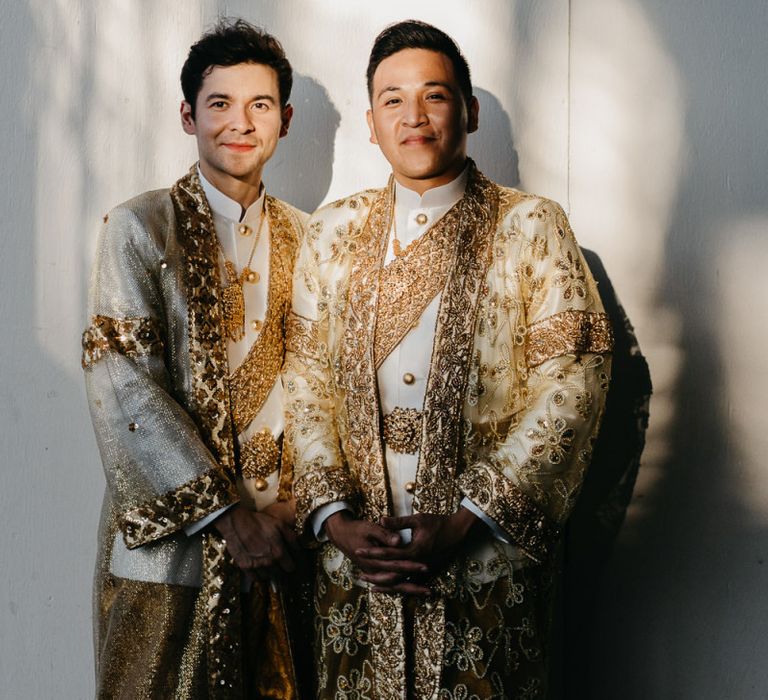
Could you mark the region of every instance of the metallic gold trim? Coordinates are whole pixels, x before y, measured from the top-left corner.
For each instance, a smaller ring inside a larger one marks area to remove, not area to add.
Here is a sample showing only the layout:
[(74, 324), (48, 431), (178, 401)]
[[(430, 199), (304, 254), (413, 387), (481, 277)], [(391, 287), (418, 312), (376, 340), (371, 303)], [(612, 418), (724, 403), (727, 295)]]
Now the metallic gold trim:
[(188, 173), (173, 186), (170, 192), (176, 213), (180, 244), (184, 252), (184, 279), (188, 296), (188, 329), (190, 365), (197, 369), (192, 374), (192, 392), (197, 407), (191, 413), (196, 419), (204, 440), (223, 469), (233, 482), (235, 478), (235, 463), (228, 377), (227, 341), (222, 329), (221, 283), (219, 271), (217, 238), (210, 208), (201, 186), (195, 164)]
[(241, 471), (243, 478), (256, 479), (264, 479), (280, 467), (280, 449), (269, 429), (264, 429), (251, 437), (246, 443), (242, 445), (240, 455)]
[(420, 449), (422, 434), (423, 412), (416, 409), (396, 407), (392, 412), (383, 416), (382, 423), (382, 432), (383, 438), (388, 447), (395, 452), (406, 454), (416, 454)]
[(470, 160), (466, 192), (458, 206), (459, 223), (456, 259), (441, 299), (425, 396), (423, 434), (416, 476), (417, 487), (414, 496), (414, 510), (426, 513), (447, 514), (453, 512), (458, 505), (455, 477), (459, 461), (462, 424), (462, 412), (466, 397), (466, 388), (474, 337), (475, 320), (480, 292), (490, 261), (499, 207), (499, 188), (484, 177)]
[(462, 493), (509, 534), (512, 539), (530, 558), (539, 563), (545, 562), (560, 537), (560, 531), (557, 525), (540, 510), (536, 503), (496, 469), (488, 464), (476, 464), (461, 475), (459, 479), (459, 487)]
[(529, 367), (535, 367), (548, 360), (570, 354), (593, 353), (599, 354), (611, 352), (613, 348), (613, 332), (607, 315), (603, 313), (574, 310), (566, 310), (529, 325), (526, 341), (526, 360)]
[(126, 545), (130, 550), (166, 536), (200, 519), (226, 505), (236, 500), (236, 491), (232, 483), (225, 477), (214, 472), (209, 472), (167, 493), (151, 502), (143, 504), (123, 514), (120, 519), (119, 524)]
[(291, 304), (292, 271), (298, 246), (299, 236), (292, 223), (286, 205), (267, 195), (266, 211), (269, 218), (270, 258), (269, 288), (267, 302), (267, 314), (260, 333), (244, 360), (229, 377), (232, 413), (237, 433), (243, 432), (258, 413), (275, 384), (283, 363), (284, 351), (284, 322)]
[(113, 350), (130, 358), (152, 355), (162, 355), (164, 350), (161, 325), (159, 321), (148, 317), (116, 318), (100, 315), (94, 315), (91, 320), (91, 324), (82, 335), (82, 368), (86, 369), (100, 360), (105, 352)]
[(369, 592), (370, 638), (371, 652), (374, 675), (375, 697), (379, 700), (405, 700), (407, 693), (406, 660), (404, 618), (402, 597), (398, 595)]

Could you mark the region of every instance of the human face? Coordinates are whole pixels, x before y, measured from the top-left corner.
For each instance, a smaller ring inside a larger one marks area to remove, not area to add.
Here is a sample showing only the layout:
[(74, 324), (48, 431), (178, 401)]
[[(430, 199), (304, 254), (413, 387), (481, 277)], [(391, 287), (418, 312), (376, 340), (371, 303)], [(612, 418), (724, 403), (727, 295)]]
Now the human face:
[(429, 189), (448, 183), (460, 174), (466, 163), (466, 136), (477, 129), (478, 103), (473, 96), (468, 106), (455, 77), (452, 63), (447, 56), (439, 52), (423, 49), (404, 49), (384, 59), (374, 73), (371, 106), (367, 113), (371, 142), (377, 144), (392, 167), (395, 177), (402, 185), (422, 194)]
[(246, 207), (257, 198), (264, 166), (274, 152), (279, 138), (287, 134), (292, 112), (290, 105), (281, 110), (277, 74), (271, 67), (253, 63), (242, 63), (231, 66), (214, 66), (205, 77), (197, 97), (194, 118), (190, 104), (184, 101), (181, 106), (181, 118), (184, 132), (196, 136), (201, 172), (217, 189)]

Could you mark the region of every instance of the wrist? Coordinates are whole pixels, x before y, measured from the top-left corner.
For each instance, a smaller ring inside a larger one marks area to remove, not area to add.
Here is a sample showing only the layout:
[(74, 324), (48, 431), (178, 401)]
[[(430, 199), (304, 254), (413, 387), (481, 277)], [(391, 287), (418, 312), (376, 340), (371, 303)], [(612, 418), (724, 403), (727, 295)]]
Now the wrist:
[(335, 536), (340, 528), (344, 527), (351, 518), (350, 512), (346, 510), (342, 510), (334, 513), (327, 517), (323, 524), (323, 528), (328, 538), (332, 543), (336, 544), (336, 538)]
[(462, 538), (467, 537), (480, 521), (480, 520), (473, 512), (462, 506), (452, 515), (452, 529)]

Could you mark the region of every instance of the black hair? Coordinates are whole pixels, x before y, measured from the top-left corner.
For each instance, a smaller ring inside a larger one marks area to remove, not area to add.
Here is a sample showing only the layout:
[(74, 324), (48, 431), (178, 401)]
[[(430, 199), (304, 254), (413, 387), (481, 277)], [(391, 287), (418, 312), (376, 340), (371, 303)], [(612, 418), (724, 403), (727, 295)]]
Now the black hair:
[(380, 63), (385, 59), (404, 49), (425, 49), (441, 53), (448, 57), (453, 66), (455, 76), (466, 103), (469, 104), (472, 97), (472, 87), (469, 67), (465, 58), (452, 38), (440, 29), (419, 20), (405, 20), (388, 26), (376, 37), (370, 55), (366, 74), (369, 99), (373, 97), (373, 77)]
[(246, 63), (262, 64), (271, 67), (277, 74), (281, 108), (287, 105), (293, 82), (292, 69), (281, 44), (274, 36), (242, 19), (223, 19), (207, 32), (191, 47), (181, 72), (181, 85), (185, 101), (190, 104), (192, 117), (195, 118), (195, 103), (204, 79), (214, 66), (230, 66)]

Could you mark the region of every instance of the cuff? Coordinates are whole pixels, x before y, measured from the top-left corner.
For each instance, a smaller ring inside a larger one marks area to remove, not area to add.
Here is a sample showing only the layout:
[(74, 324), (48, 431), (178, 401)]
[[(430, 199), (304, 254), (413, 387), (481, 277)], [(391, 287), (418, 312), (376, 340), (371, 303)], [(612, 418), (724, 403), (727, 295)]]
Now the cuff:
[(326, 504), (317, 509), (311, 514), (310, 519), (311, 527), (318, 542), (327, 542), (328, 538), (324, 528), (325, 521), (332, 515), (343, 510), (352, 511), (351, 505), (345, 501), (339, 501)]

